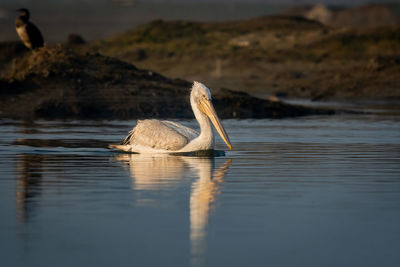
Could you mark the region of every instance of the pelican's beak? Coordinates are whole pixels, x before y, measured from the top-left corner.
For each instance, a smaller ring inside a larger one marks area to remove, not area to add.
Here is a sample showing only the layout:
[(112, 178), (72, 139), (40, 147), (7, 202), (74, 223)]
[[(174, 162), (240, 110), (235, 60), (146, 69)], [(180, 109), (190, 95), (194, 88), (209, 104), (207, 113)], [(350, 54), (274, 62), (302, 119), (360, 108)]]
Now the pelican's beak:
[(207, 100), (200, 100), (199, 108), (200, 108), (202, 112), (206, 114), (210, 119), (214, 125), (219, 134), (229, 148), (231, 150), (232, 150), (232, 146), (224, 128), (218, 117), (212, 104), (211, 101)]

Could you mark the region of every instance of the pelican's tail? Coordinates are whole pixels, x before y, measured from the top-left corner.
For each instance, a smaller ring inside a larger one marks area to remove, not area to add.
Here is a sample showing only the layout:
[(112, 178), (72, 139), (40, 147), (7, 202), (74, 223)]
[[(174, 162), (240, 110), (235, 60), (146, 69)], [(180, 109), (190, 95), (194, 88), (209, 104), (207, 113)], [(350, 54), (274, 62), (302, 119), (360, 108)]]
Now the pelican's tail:
[[(131, 140), (135, 132), (136, 127), (133, 129), (132, 129), (129, 133), (124, 139), (121, 143), (123, 145), (129, 145), (131, 142)], [(138, 125), (140, 122), (142, 121), (138, 121)]]
[(107, 147), (110, 149), (116, 149), (124, 151), (130, 152), (130, 147), (126, 145), (116, 144), (111, 144)]

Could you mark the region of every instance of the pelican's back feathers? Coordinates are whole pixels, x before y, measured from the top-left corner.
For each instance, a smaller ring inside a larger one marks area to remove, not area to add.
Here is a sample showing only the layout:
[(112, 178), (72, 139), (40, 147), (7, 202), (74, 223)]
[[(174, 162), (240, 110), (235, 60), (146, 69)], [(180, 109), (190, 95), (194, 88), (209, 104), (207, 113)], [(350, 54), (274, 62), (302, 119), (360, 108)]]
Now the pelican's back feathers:
[(184, 126), (178, 123), (177, 123), (170, 121), (162, 121), (162, 123), (166, 124), (182, 135), (191, 140), (197, 137), (199, 134), (198, 132), (190, 128)]
[(141, 146), (159, 150), (165, 150), (176, 151), (182, 148), (189, 143), (192, 139), (196, 137), (195, 131), (176, 123), (168, 121), (150, 120), (139, 120), (136, 126), (123, 141), (121, 145)]

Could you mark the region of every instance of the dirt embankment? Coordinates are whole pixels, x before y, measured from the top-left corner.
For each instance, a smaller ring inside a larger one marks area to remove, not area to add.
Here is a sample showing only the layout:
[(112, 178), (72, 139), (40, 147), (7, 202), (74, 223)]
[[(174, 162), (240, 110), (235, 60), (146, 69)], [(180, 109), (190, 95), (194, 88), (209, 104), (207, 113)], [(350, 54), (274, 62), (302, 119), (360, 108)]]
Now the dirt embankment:
[(139, 67), (153, 70), (168, 76), (191, 80), (200, 80), (213, 87), (227, 87), (238, 91), (276, 95), (317, 100), (387, 100), (400, 99), (400, 24), (361, 28), (341, 28), (327, 26), (314, 20), (290, 16), (268, 16), (243, 21), (221, 22), (155, 21), (135, 28), (117, 36), (85, 45), (80, 47), (81, 51), (98, 51), (103, 54), (125, 60)]
[[(194, 118), (189, 105), (190, 82), (179, 79), (169, 79), (157, 73), (137, 68), (133, 65), (116, 59), (98, 54), (79, 54), (59, 46), (54, 48), (42, 48), (32, 52), (28, 52), (16, 58), (10, 63), (6, 64), (8, 68), (0, 81), (0, 116), (19, 119), (56, 118), (127, 119), (152, 117), (165, 118)], [(315, 114), (325, 114), (331, 111), (312, 109), (263, 100), (252, 97), (245, 93), (236, 92), (225, 89), (213, 90), (213, 100), (217, 113), (223, 118), (279, 118)]]

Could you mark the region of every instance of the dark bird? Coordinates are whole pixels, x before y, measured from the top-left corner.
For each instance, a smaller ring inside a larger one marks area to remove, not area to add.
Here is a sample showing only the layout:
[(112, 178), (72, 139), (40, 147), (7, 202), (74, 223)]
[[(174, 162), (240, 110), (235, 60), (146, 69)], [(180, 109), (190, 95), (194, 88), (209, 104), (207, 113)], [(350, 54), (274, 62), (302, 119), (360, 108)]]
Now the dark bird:
[(16, 18), (15, 22), (16, 30), (21, 40), (27, 48), (32, 49), (39, 48), (37, 47), (42, 47), (44, 44), (44, 40), (42, 35), (38, 28), (32, 23), (29, 20), (30, 14), (28, 10), (24, 8), (17, 10), (19, 13), (19, 17)]

